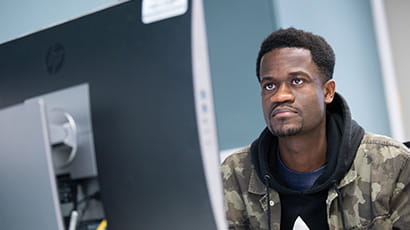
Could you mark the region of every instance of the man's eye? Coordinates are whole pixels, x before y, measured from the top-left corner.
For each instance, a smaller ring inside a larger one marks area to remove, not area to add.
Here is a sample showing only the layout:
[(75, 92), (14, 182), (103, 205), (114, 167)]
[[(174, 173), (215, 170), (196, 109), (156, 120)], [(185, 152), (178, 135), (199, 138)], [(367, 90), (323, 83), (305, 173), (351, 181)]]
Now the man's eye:
[(267, 84), (263, 87), (267, 90), (270, 91), (275, 89), (275, 85), (271, 83)]
[(292, 84), (296, 85), (300, 85), (304, 83), (305, 82), (301, 79), (293, 79), (292, 82)]

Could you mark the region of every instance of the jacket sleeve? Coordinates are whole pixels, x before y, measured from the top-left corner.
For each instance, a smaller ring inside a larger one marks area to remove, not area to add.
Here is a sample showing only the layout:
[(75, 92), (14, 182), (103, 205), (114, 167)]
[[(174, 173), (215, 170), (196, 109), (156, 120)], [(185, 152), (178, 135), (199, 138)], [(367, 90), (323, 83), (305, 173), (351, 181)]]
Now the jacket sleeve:
[(238, 178), (242, 175), (238, 175), (236, 170), (240, 170), (240, 168), (235, 164), (236, 160), (234, 156), (230, 156), (222, 163), (221, 168), (222, 177), (224, 194), (224, 204), (228, 225), (229, 223), (229, 229), (241, 230), (244, 229), (249, 229), (249, 224), (246, 212), (245, 204), (243, 199), (241, 186)]
[(404, 161), (395, 187), (391, 201), (391, 219), (393, 223), (393, 229), (410, 229), (410, 158), (407, 154), (407, 158)]

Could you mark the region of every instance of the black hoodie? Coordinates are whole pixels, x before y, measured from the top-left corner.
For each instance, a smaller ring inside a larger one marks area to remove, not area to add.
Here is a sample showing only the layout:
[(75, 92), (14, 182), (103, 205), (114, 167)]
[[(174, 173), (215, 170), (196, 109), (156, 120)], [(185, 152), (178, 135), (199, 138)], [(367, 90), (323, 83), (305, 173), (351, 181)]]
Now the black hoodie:
[[(326, 202), (327, 193), (330, 187), (334, 187), (337, 189), (336, 185), (344, 176), (350, 168), (356, 155), (357, 150), (364, 135), (364, 131), (351, 117), (349, 109), (345, 101), (340, 95), (336, 93), (333, 102), (327, 106), (327, 122), (326, 126), (327, 144), (327, 167), (321, 176), (317, 179), (312, 188), (305, 192), (296, 191), (286, 187), (277, 175), (277, 137), (273, 136), (267, 128), (262, 132), (258, 139), (253, 142), (251, 146), (252, 161), (258, 174), (259, 179), (268, 184), (270, 188), (274, 189), (279, 193), (281, 200), (281, 229), (292, 229), (295, 219), (300, 215), (310, 229), (327, 229), (326, 206)], [(265, 178), (269, 178), (268, 182)]]

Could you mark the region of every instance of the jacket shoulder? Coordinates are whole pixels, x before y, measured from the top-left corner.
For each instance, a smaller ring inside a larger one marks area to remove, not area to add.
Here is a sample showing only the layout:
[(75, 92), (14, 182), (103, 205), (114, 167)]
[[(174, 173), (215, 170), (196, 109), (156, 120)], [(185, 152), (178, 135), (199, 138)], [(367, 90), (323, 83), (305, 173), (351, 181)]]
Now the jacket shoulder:
[(244, 174), (248, 169), (253, 168), (251, 161), (251, 159), (250, 146), (247, 146), (233, 153), (227, 157), (226, 158), (221, 165), (221, 171), (224, 178), (231, 176), (230, 174), (234, 173), (237, 174)]
[(398, 158), (402, 159), (409, 159), (410, 155), (409, 149), (402, 143), (389, 137), (381, 135), (370, 133), (366, 133), (363, 138), (361, 144), (359, 148), (363, 153), (369, 157), (374, 158), (381, 158), (385, 161), (386, 160)]

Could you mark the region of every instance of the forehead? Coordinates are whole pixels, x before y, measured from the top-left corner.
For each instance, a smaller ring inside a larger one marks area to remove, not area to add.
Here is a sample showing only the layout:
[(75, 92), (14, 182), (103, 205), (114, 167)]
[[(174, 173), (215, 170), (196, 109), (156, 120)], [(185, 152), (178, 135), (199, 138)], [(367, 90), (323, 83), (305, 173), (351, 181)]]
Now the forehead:
[(310, 51), (306, 49), (302, 48), (277, 48), (279, 49), (274, 49), (264, 55), (261, 60), (260, 65), (260, 74), (261, 76), (273, 74), (275, 72), (304, 71), (311, 72), (311, 74), (318, 74), (318, 69), (317, 65), (313, 62)]

